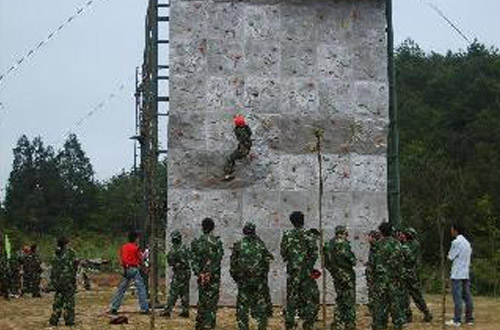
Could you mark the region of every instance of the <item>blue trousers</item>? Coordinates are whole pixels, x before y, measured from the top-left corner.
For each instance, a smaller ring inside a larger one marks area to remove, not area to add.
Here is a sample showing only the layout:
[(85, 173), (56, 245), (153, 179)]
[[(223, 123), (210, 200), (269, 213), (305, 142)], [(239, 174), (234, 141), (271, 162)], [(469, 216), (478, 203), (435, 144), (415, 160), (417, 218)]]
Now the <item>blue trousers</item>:
[(474, 322), (473, 311), (473, 303), (471, 294), (470, 289), (470, 280), (466, 279), (462, 280), (456, 279), (452, 279), (452, 292), (454, 303), (454, 322), (461, 323), (462, 317), (462, 305), (465, 301), (465, 322)]
[(128, 267), (125, 271), (121, 282), (111, 301), (111, 310), (117, 311), (120, 307), (125, 294), (132, 280), (134, 281), (137, 290), (137, 294), (139, 299), (139, 303), (141, 311), (148, 311), (149, 307), (144, 281), (139, 269), (140, 268), (134, 267)]

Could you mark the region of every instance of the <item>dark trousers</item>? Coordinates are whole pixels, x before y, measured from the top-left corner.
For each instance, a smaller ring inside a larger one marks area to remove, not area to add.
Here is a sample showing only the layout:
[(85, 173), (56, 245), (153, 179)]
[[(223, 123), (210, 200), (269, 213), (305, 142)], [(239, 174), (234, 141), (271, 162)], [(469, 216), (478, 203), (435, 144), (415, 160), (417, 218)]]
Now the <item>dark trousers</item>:
[(465, 301), (465, 322), (474, 322), (473, 311), (473, 302), (470, 290), (470, 280), (467, 279), (461, 280), (452, 279), (452, 292), (454, 303), (454, 322), (461, 323), (462, 317), (462, 305)]

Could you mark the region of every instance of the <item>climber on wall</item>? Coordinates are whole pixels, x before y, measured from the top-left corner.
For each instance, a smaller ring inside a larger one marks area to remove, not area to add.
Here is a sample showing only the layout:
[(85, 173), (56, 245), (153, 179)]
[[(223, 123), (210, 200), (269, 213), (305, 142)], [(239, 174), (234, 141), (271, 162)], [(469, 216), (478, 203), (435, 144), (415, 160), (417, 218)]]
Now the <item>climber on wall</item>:
[(236, 137), (238, 141), (238, 145), (236, 150), (232, 152), (226, 160), (224, 167), (224, 180), (232, 180), (234, 177), (235, 168), (235, 164), (236, 160), (242, 159), (246, 157), (249, 153), (252, 146), (252, 142), (251, 138), (252, 132), (250, 128), (246, 123), (243, 115), (236, 115), (234, 118), (234, 132)]

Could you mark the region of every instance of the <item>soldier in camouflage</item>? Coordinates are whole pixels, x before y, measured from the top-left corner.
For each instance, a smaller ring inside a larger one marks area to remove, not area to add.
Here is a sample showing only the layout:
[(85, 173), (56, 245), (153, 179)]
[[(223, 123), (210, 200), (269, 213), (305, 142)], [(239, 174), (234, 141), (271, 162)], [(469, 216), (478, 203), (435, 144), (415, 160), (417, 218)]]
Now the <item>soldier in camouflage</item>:
[(246, 223), (243, 229), (244, 236), (242, 240), (234, 243), (230, 260), (230, 273), (238, 287), (236, 311), (237, 322), (239, 330), (249, 330), (249, 313), (257, 320), (259, 325), (258, 329), (263, 330), (267, 329), (269, 313), (268, 308), (269, 304), (268, 300), (270, 295), (267, 281), (270, 263), (273, 257), (266, 247), (261, 239), (256, 235), (254, 223)]
[(377, 284), (377, 289), (375, 295), (377, 295), (380, 303), (373, 307), (373, 322), (372, 326), (373, 330), (383, 329), (387, 328), (388, 319), (390, 314), (395, 330), (401, 330), (405, 322), (401, 307), (401, 291), (403, 286), (401, 272), (403, 264), (402, 244), (393, 236), (393, 227), (388, 223), (382, 223), (379, 227), (382, 237), (377, 246), (377, 252), (375, 258), (375, 272), (374, 277)]
[(354, 268), (356, 262), (356, 258), (351, 249), (350, 243), (347, 239), (348, 233), (345, 226), (337, 226), (335, 229), (335, 237), (324, 244), (324, 258), (325, 266), (332, 276), (336, 293), (336, 307), (334, 311), (334, 319), (331, 325), (331, 330), (355, 330), (356, 314), (355, 306), (356, 302), (355, 292), (356, 278)]
[(9, 291), (8, 268), (8, 264), (7, 257), (5, 249), (3, 237), (4, 237), (2, 232), (0, 232), (0, 293), (7, 301), (9, 298)]
[(19, 297), (21, 290), (22, 268), (23, 268), (23, 258), (22, 253), (18, 251), (13, 253), (8, 261), (9, 271), (9, 292), (16, 297)]
[(409, 297), (404, 283), (405, 271), (404, 267), (406, 266), (405, 262), (409, 256), (409, 249), (404, 245), (405, 241), (405, 236), (402, 230), (399, 226), (395, 226), (393, 229), (394, 238), (400, 242), (401, 246), (402, 264), (401, 262), (402, 267), (400, 271), (401, 273), (401, 286), (399, 287), (399, 291), (397, 297), (400, 307), (403, 319), (404, 324), (411, 322), (411, 318), (409, 318), (409, 313), (411, 313), (408, 299)]
[(75, 322), (75, 304), (76, 282), (76, 276), (78, 265), (75, 252), (66, 245), (70, 242), (65, 238), (59, 238), (57, 244), (57, 248), (52, 263), (51, 280), (54, 286), (55, 292), (53, 306), (53, 311), (49, 322), (51, 326), (57, 326), (62, 313), (64, 312), (64, 318), (66, 326), (73, 326)]
[[(267, 276), (263, 279), (264, 281), (263, 286), (264, 284), (265, 289), (263, 290), (266, 295), (265, 300), (267, 308), (266, 307), (268, 318), (271, 318), (273, 315), (273, 303), (272, 305), (270, 290), (268, 281), (268, 277)], [(268, 267), (265, 271), (266, 274), (268, 274), (270, 270), (270, 263), (268, 263)], [(264, 243), (259, 236), (254, 236), (263, 244), (261, 245), (265, 245)], [(271, 253), (270, 256), (271, 260), (275, 260)]]
[(431, 322), (433, 317), (428, 308), (424, 299), (418, 275), (418, 271), (420, 264), (420, 244), (418, 240), (416, 231), (412, 228), (407, 228), (406, 230), (402, 231), (400, 237), (402, 242), (404, 258), (403, 277), (404, 286), (406, 290), (403, 299), (402, 308), (407, 322), (412, 322), (412, 312), (410, 306), (410, 296), (413, 300), (418, 309), (424, 314), (424, 322)]
[(367, 284), (368, 294), (368, 308), (373, 318), (374, 316), (374, 308), (379, 305), (379, 297), (377, 287), (377, 281), (375, 275), (375, 260), (377, 253), (377, 246), (380, 239), (380, 231), (373, 230), (368, 234), (368, 238), (370, 247), (368, 260), (365, 272)]
[(226, 160), (224, 167), (225, 180), (230, 180), (234, 178), (235, 166), (236, 161), (244, 158), (248, 155), (250, 151), (252, 146), (252, 142), (251, 138), (252, 132), (249, 126), (245, 122), (245, 118), (241, 115), (236, 115), (234, 118), (234, 133), (238, 141), (238, 146), (236, 150), (232, 152)]
[[(319, 257), (320, 250), (319, 249), (319, 244), (320, 234), (318, 230), (314, 228), (307, 230), (306, 234), (308, 245), (309, 257), (310, 259), (307, 265), (307, 268), (310, 269), (309, 275), (305, 283), (306, 292), (304, 296), (305, 298), (305, 303), (309, 306), (306, 310), (306, 315), (311, 313), (311, 321), (314, 317), (314, 322), (316, 321), (319, 310), (320, 302), (320, 296), (319, 287), (317, 281), (321, 276), (321, 271), (314, 268), (314, 266)], [(315, 327), (313, 325), (311, 328)]]
[(171, 240), (172, 246), (167, 256), (167, 262), (172, 267), (173, 273), (170, 285), (170, 290), (169, 295), (165, 309), (161, 315), (167, 317), (171, 317), (171, 312), (178, 298), (181, 300), (182, 310), (179, 315), (182, 317), (189, 317), (189, 284), (191, 273), (189, 259), (190, 261), (190, 253), (188, 248), (182, 244), (182, 234), (176, 230), (171, 233)]
[(41, 297), (40, 288), (41, 277), (42, 271), (41, 264), (41, 260), (37, 252), (37, 245), (33, 243), (24, 258), (23, 268), (24, 270), (24, 278), (26, 290), (27, 293), (31, 293), (33, 297)]
[(197, 278), (199, 292), (198, 307), (195, 330), (200, 330), (215, 329), (216, 323), (216, 314), (219, 297), (221, 266), (221, 262), (223, 255), (223, 244), (219, 237), (213, 235), (214, 224), (213, 220), (209, 218), (205, 218), (202, 222), (202, 235), (196, 239), (191, 244), (191, 254), (192, 260), (191, 264), (193, 272)]
[(305, 231), (303, 227), (304, 225), (304, 217), (303, 213), (296, 211), (291, 214), (289, 218), (295, 229), (286, 231), (281, 242), (281, 255), (283, 259), (287, 264), (287, 298), (286, 305), (284, 309), (285, 325), (287, 330), (295, 329), (295, 317), (298, 311), (299, 317), (304, 320), (303, 327), (304, 330), (309, 330), (313, 329), (319, 309), (319, 290), (316, 280), (318, 271), (313, 269), (318, 257), (318, 248), (317, 244), (318, 234), (317, 230)]

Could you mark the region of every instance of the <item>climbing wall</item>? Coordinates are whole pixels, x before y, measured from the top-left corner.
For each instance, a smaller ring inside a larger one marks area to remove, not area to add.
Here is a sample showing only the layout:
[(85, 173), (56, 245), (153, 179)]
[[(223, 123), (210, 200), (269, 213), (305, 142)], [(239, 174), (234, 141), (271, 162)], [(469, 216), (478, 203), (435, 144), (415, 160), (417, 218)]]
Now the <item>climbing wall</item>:
[[(170, 55), (169, 192), (169, 230), (180, 229), (188, 241), (201, 232), (200, 223), (204, 217), (212, 217), (216, 223), (216, 233), (222, 237), (225, 249), (220, 304), (235, 304), (236, 286), (228, 274), (229, 257), (233, 243), (240, 238), (243, 223), (250, 220), (256, 223), (257, 231), (275, 257), (269, 278), (274, 304), (284, 304), (286, 269), (279, 253), (279, 244), (284, 230), (291, 228), (288, 217), (293, 210), (300, 210), (306, 214), (306, 227), (318, 227), (318, 161), (313, 149), (315, 143), (314, 128), (324, 128), (323, 154), (324, 178), (323, 218), (326, 237), (331, 239), (336, 225), (343, 224), (348, 226), (354, 251), (358, 259), (357, 270), (358, 298), (363, 301), (365, 292), (364, 267), (368, 252), (366, 233), (387, 219), (386, 162), (388, 115), (388, 93), (385, 8), (383, 0), (267, 0), (214, 1), (171, 0)], [(247, 159), (237, 164), (236, 179), (229, 182), (222, 181), (224, 159), (236, 146), (232, 125), (232, 115), (243, 113), (253, 131), (254, 147)], [(331, 279), (328, 274), (328, 300), (333, 298)], [(193, 278), (192, 302), (196, 302), (196, 285)]]

